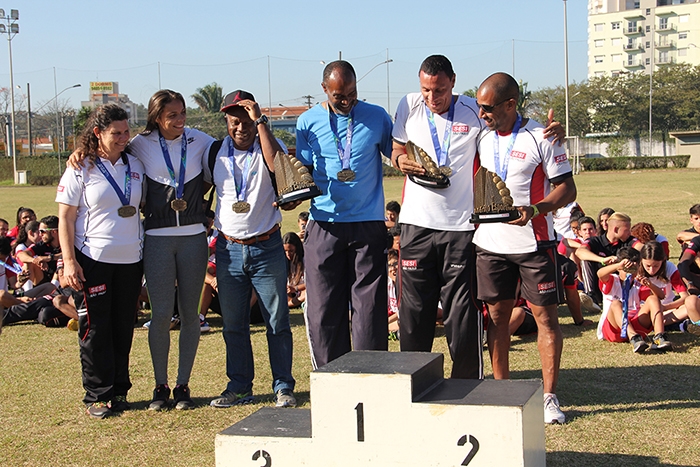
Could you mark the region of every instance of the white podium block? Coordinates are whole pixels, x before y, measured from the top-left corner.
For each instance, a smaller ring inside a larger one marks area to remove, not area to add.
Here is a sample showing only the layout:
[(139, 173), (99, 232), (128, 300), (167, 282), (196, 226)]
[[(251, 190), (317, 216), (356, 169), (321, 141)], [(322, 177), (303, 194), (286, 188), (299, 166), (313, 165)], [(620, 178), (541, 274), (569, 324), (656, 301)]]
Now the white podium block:
[(444, 380), (443, 355), (426, 353), (352, 352), (311, 373), (311, 411), (299, 409), (262, 409), (216, 436), (217, 466), (359, 466), (377, 461), (378, 465), (427, 466), (507, 466), (530, 467), (546, 465), (542, 388), (540, 381)]

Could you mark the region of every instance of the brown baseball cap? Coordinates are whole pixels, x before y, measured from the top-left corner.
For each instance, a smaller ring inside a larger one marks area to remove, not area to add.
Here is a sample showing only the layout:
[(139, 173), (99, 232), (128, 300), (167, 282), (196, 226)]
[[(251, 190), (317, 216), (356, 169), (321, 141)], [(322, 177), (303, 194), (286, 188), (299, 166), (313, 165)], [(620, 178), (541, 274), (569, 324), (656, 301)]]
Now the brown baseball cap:
[(222, 107), (219, 111), (224, 112), (238, 105), (239, 102), (243, 100), (248, 100), (255, 101), (254, 96), (250, 93), (246, 91), (241, 90), (237, 90), (227, 94), (224, 98)]

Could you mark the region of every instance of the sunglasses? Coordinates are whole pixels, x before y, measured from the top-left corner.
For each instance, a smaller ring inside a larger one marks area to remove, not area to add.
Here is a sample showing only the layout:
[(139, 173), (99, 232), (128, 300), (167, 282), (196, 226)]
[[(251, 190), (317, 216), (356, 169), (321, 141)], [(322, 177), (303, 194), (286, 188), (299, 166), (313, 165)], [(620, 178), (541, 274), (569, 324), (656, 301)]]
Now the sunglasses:
[(50, 229), (39, 229), (39, 233), (43, 234), (46, 233), (57, 230), (58, 229), (52, 228), (48, 228)]
[(496, 104), (492, 105), (488, 105), (480, 104), (477, 101), (477, 106), (482, 110), (487, 113), (491, 113), (498, 106), (512, 99), (508, 98)]

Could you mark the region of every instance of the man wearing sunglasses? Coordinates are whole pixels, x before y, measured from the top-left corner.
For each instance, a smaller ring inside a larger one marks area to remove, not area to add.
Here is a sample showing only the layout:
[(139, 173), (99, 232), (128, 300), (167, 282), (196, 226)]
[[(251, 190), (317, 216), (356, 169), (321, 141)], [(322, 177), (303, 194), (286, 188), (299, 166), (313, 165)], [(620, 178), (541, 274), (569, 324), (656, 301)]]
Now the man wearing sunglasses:
[(58, 235), (58, 216), (48, 216), (40, 219), (39, 232), (41, 236), (41, 240), (29, 248), (18, 253), (18, 259), (23, 262), (30, 274), (29, 280), (34, 284), (34, 286), (51, 281), (57, 268), (57, 259), (61, 257), (61, 250)]
[(547, 140), (542, 125), (517, 113), (519, 87), (514, 78), (504, 73), (494, 73), (482, 83), (477, 93), (477, 104), (480, 109), (479, 115), (489, 128), (480, 135), (478, 146), (482, 166), (498, 175), (506, 184), (520, 217), (508, 223), (486, 223), (481, 225), (474, 235), (477, 253), (478, 298), (487, 303), (490, 317), (488, 332), (488, 345), (495, 379), (509, 379), (509, 363), (508, 356), (510, 343), (509, 322), (516, 297), (516, 286), (520, 284), (522, 297), (528, 301), (538, 327), (538, 347), (540, 355), (544, 388), (544, 423), (565, 423), (565, 418), (555, 394), (562, 349), (562, 336), (558, 321), (557, 304), (564, 300), (559, 268), (556, 262), (556, 235), (553, 228), (552, 212), (576, 199), (576, 188), (565, 150)]

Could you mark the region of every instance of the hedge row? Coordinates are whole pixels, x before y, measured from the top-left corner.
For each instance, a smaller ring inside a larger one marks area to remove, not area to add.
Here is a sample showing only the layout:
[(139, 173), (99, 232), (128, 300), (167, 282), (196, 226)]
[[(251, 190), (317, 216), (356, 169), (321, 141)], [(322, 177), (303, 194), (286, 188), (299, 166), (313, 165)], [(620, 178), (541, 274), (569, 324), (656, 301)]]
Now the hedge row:
[[(597, 171), (643, 169), (674, 168), (684, 168), (688, 166), (690, 155), (679, 155), (664, 157), (616, 157), (580, 159), (581, 171)], [(25, 170), (29, 171), (28, 182), (33, 185), (56, 185), (60, 178), (58, 162), (56, 152), (50, 154), (32, 157), (22, 157), (18, 159), (18, 170)], [(13, 167), (11, 158), (4, 157), (0, 159), (0, 181), (9, 181), (13, 179)], [(403, 174), (393, 167), (383, 164), (383, 176), (388, 177), (399, 177)], [(66, 152), (61, 154), (61, 174), (65, 167), (65, 161), (70, 153)]]
[(676, 156), (658, 157), (654, 156), (650, 157), (614, 157), (600, 158), (580, 159), (581, 171), (596, 171), (619, 170), (642, 169), (675, 168), (683, 168), (687, 167), (690, 155), (678, 155)]

